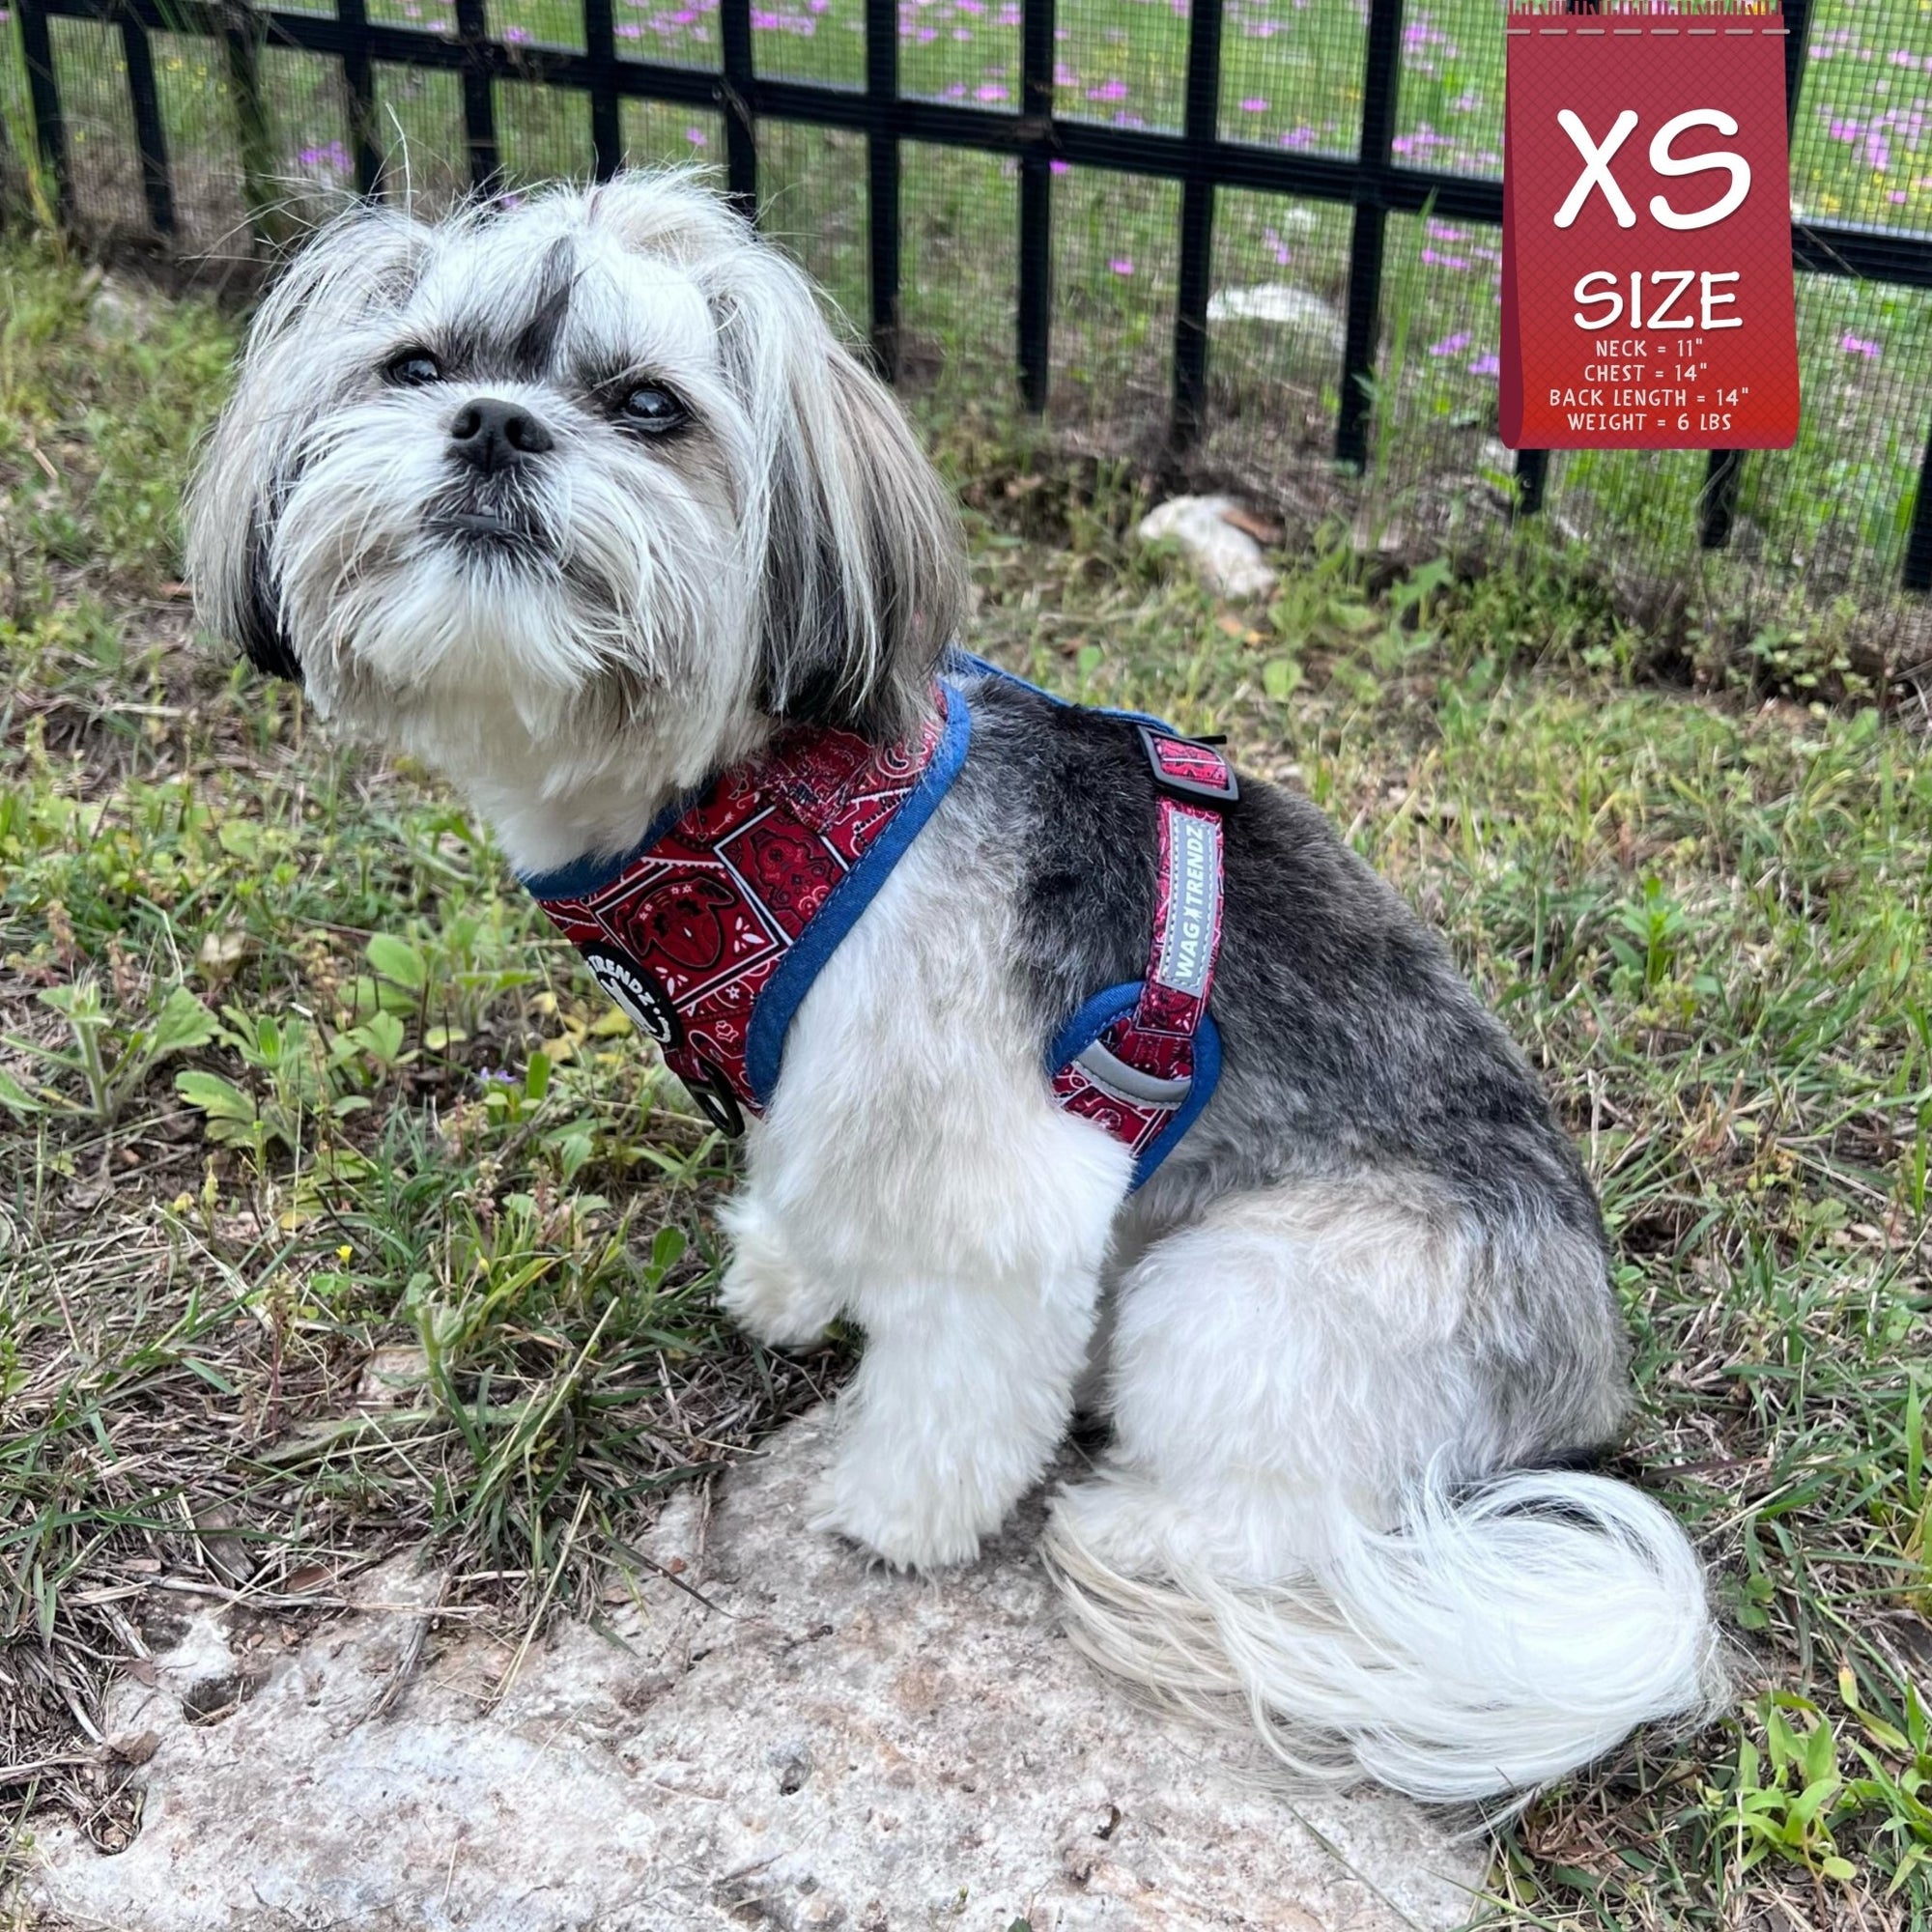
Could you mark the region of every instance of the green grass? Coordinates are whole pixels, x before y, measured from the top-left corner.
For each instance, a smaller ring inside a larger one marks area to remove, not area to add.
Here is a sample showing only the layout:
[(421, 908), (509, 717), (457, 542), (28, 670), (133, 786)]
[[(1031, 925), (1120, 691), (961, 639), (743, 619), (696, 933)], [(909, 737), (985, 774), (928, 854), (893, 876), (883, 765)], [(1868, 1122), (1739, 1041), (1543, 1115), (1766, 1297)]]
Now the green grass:
[[(16, 1818), (67, 1805), (110, 1846), (134, 1830), (132, 1804), (83, 1726), (115, 1662), (161, 1638), (188, 1591), (238, 1591), (294, 1622), (338, 1602), (350, 1575), (404, 1541), (439, 1537), (455, 1572), (450, 1608), (525, 1625), (620, 1588), (639, 1528), (668, 1486), (698, 1477), (838, 1378), (844, 1356), (767, 1357), (716, 1314), (713, 1207), (730, 1159), (517, 893), (486, 833), (435, 785), (331, 749), (293, 695), (195, 647), (177, 582), (172, 514), (191, 435), (213, 406), (233, 329), (213, 308), (109, 290), (43, 248), (0, 249), (0, 1579), (4, 1766), (42, 1766), (0, 1786)], [(1730, 1721), (1674, 1750), (1638, 1741), (1509, 1827), (1496, 1848), (1487, 1922), (1517, 1927), (1918, 1926), (1932, 1917), (1926, 1348), (1932, 1336), (1932, 757), (1898, 722), (1735, 687), (1697, 698), (1649, 680), (1686, 668), (1685, 643), (1632, 630), (1606, 588), (1533, 539), (1474, 580), (1439, 562), (1393, 578), (1335, 540), (1294, 556), (1268, 611), (1226, 610), (1123, 535), (1138, 505), (1122, 471), (1067, 472), (974, 418), (953, 418), (942, 445), (970, 509), (982, 648), (1061, 690), (1226, 731), (1246, 766), (1303, 786), (1435, 924), (1544, 1072), (1601, 1185), (1637, 1350), (1640, 1412), (1626, 1463), (1692, 1527), (1749, 1670)], [(1795, 645), (1762, 679), (1818, 675)]]

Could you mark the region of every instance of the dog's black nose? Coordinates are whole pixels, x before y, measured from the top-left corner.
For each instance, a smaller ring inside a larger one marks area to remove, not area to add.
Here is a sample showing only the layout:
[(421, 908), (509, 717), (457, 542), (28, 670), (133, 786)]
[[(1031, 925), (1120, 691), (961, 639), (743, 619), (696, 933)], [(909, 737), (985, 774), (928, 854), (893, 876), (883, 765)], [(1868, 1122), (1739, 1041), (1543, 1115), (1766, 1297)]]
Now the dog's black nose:
[(451, 424), (450, 437), (456, 454), (487, 474), (514, 466), (524, 457), (540, 455), (554, 448), (554, 440), (536, 417), (520, 406), (497, 398), (487, 397), (474, 400), (460, 412)]

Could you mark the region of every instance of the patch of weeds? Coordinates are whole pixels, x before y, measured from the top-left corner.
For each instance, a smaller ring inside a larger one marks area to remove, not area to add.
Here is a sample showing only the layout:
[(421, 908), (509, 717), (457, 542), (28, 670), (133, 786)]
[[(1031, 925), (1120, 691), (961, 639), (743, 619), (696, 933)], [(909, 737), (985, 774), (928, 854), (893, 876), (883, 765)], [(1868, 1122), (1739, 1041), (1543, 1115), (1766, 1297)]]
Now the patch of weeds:
[[(34, 555), (0, 690), (0, 1062), (14, 1105), (1, 1104), (0, 1472), (0, 1749), (47, 1768), (24, 1803), (98, 1810), (97, 1757), (73, 1715), (192, 1589), (316, 1602), (402, 1539), (440, 1538), (456, 1600), (522, 1624), (613, 1587), (654, 1502), (825, 1389), (841, 1356), (768, 1358), (720, 1321), (710, 1204), (730, 1177), (728, 1153), (508, 882), (489, 838), (414, 775), (367, 769), (318, 740), (298, 695), (196, 657), (138, 514), (80, 487), (11, 526)], [(973, 645), (1058, 690), (1227, 732), (1244, 768), (1301, 786), (1435, 926), (1539, 1068), (1601, 1187), (1636, 1350), (1628, 1473), (1658, 1491), (1697, 1538), (1748, 1663), (1733, 1723), (1690, 1740), (1636, 1739), (1503, 1829), (1491, 1880), (1494, 1924), (1637, 1932), (1853, 1925), (1889, 1932), (1932, 1920), (1924, 1829), (1928, 1574), (1923, 1364), (1932, 1348), (1932, 770), (1921, 744), (1868, 708), (1739, 702), (1672, 628), (1637, 630), (1609, 587), (1539, 537), (1497, 569), (1368, 567), (1339, 532), (1290, 562), (1272, 605), (1229, 607), (1128, 542), (1132, 481), (1071, 490), (987, 448), (970, 523), (980, 603)], [(0, 465), (14, 489), (27, 429), (64, 461), (54, 394), (74, 353), (58, 327), (16, 327)], [(71, 271), (12, 255), (31, 312), (80, 312)], [(136, 378), (111, 344), (86, 378), (105, 399)], [(178, 474), (195, 397), (158, 467)]]
[[(1850, 1669), (1840, 1674), (1840, 1690), (1850, 1724), (1842, 1734), (1831, 1717), (1807, 1699), (1784, 1691), (1760, 1698), (1756, 1714), (1764, 1746), (1746, 1735), (1739, 1743), (1736, 1768), (1726, 1787), (1706, 1789), (1705, 1800), (1717, 1836), (1729, 1841), (1728, 1859), (1741, 1877), (1769, 1861), (1781, 1861), (1840, 1887), (1857, 1880), (1860, 1868), (1839, 1845), (1857, 1839), (1892, 1868), (1888, 1898), (1912, 1886), (1915, 1875), (1932, 1855), (1932, 1743), (1917, 1690), (1908, 1690), (1900, 1726), (1861, 1708)], [(1847, 1751), (1856, 1762), (1851, 1776), (1844, 1766)]]
[(449, 1601), (515, 1627), (599, 1600), (662, 1497), (821, 1392), (836, 1357), (769, 1359), (721, 1321), (708, 1204), (729, 1174), (720, 1144), (623, 1019), (587, 986), (466, 813), (412, 777), (367, 769), (311, 736), (300, 695), (216, 662), (194, 645), (173, 585), (175, 490), (233, 340), (212, 310), (156, 301), (139, 329), (102, 328), (78, 272), (11, 247), (0, 251), (0, 483), (8, 539), (30, 564), (10, 607), (0, 704), (0, 1762), (40, 1766), (16, 1795), (96, 1815), (103, 1768), (74, 1715), (96, 1709), (112, 1662), (158, 1645), (197, 1590), (327, 1605), (346, 1577), (402, 1539), (437, 1541), (453, 1573)]

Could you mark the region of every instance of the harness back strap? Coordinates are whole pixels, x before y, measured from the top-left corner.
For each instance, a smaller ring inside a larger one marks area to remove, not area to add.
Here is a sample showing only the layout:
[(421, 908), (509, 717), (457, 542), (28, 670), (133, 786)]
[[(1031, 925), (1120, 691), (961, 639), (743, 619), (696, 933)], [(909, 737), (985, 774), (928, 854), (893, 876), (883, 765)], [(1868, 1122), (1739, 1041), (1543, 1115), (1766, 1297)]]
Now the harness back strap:
[(1111, 989), (1084, 1005), (1056, 1039), (1048, 1055), (1052, 1087), (1060, 1106), (1101, 1126), (1135, 1154), (1134, 1187), (1142, 1184), (1178, 1143), (1213, 1093), (1220, 1071), (1219, 1036), (1208, 1008), (1220, 945), (1223, 902), (1223, 827), (1218, 810), (1195, 798), (1231, 802), (1236, 794), (1234, 774), (1212, 748), (1142, 729), (1150, 758), (1179, 797), (1163, 795), (1159, 803), (1159, 858), (1151, 947), (1145, 980)]

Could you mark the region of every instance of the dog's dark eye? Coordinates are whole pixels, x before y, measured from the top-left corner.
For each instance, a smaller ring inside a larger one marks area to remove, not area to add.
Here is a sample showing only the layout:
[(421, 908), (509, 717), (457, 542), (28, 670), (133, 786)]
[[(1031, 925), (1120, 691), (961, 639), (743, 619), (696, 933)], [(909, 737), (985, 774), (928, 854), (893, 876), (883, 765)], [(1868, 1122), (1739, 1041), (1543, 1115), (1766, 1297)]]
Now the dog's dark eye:
[(682, 401), (669, 389), (656, 384), (642, 384), (630, 388), (622, 394), (617, 406), (616, 416), (626, 426), (654, 436), (681, 428), (689, 419), (689, 412)]
[(384, 366), (384, 375), (391, 383), (405, 386), (420, 386), (440, 382), (442, 377), (441, 367), (434, 356), (420, 350), (409, 350), (392, 356)]

